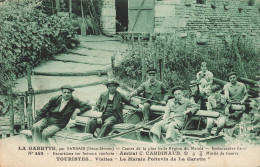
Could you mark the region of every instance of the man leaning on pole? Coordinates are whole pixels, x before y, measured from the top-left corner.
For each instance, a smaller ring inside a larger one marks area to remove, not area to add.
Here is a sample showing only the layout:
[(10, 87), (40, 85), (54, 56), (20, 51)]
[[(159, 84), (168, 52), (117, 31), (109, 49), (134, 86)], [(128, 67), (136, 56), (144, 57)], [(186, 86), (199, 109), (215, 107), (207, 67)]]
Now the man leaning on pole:
[(143, 122), (145, 123), (149, 122), (149, 115), (151, 105), (155, 104), (166, 105), (166, 103), (168, 96), (165, 94), (167, 93), (165, 85), (161, 82), (157, 80), (156, 79), (157, 70), (154, 68), (149, 68), (147, 71), (148, 79), (147, 81), (142, 83), (137, 89), (130, 94), (131, 97), (142, 94), (142, 97), (139, 97), (142, 99), (142, 103), (143, 104), (139, 105), (142, 109), (143, 117)]

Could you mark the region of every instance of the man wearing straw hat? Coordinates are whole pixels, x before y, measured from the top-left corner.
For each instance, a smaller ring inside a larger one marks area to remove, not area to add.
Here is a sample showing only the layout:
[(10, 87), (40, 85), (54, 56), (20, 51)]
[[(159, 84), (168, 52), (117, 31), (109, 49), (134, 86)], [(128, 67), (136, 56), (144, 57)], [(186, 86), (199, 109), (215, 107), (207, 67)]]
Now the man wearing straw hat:
[(51, 136), (66, 126), (70, 119), (75, 119), (77, 115), (78, 114), (86, 111), (92, 108), (88, 103), (80, 101), (78, 98), (72, 96), (72, 92), (75, 90), (69, 85), (65, 85), (60, 88), (62, 89), (61, 90), (62, 94), (54, 97), (50, 99), (48, 103), (41, 109), (34, 122), (32, 129), (32, 134), (33, 142), (37, 144), (44, 143), (46, 143), (49, 137)]
[(97, 138), (99, 138), (107, 136), (112, 130), (112, 126), (115, 124), (124, 122), (123, 115), (123, 103), (130, 104), (130, 99), (128, 99), (122, 94), (116, 90), (119, 85), (120, 84), (113, 79), (108, 79), (108, 80), (105, 84), (107, 87), (108, 91), (102, 93), (96, 103), (95, 110), (101, 112), (102, 112), (102, 114), (101, 119), (97, 120), (98, 119), (92, 119), (89, 126), (89, 133), (94, 133), (98, 125), (98, 124), (102, 124), (100, 132), (98, 132)]
[(146, 123), (149, 121), (149, 115), (150, 107), (152, 104), (156, 104), (165, 105), (168, 97), (166, 94), (167, 92), (165, 87), (163, 83), (155, 79), (156, 77), (157, 70), (154, 68), (149, 68), (147, 71), (148, 77), (148, 81), (147, 81), (143, 83), (138, 87), (136, 91), (133, 91), (130, 95), (131, 97), (137, 95), (143, 94), (143, 98), (140, 98), (144, 101), (143, 106), (139, 106), (142, 108), (143, 118), (143, 122)]

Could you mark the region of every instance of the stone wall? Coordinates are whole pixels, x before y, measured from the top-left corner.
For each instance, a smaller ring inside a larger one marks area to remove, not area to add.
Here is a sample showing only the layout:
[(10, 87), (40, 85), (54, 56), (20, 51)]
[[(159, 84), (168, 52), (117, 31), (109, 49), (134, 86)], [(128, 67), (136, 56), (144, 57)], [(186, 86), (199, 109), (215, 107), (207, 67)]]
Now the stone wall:
[[(182, 34), (196, 33), (198, 40), (205, 41), (209, 41), (213, 42), (218, 41), (229, 40), (231, 35), (236, 34), (253, 38), (257, 44), (260, 44), (259, 31), (260, 33), (260, 6), (258, 0), (155, 0), (154, 13), (155, 24), (154, 31), (156, 33), (164, 32), (169, 33), (181, 32)], [(102, 0), (100, 21), (102, 32), (106, 34), (116, 34), (116, 17), (115, 0)], [(204, 4), (200, 4), (196, 1), (204, 1)], [(250, 7), (249, 1), (254, 2)], [(210, 38), (212, 40), (206, 40)]]
[(115, 34), (116, 32), (116, 15), (115, 0), (103, 0), (101, 7), (101, 14), (100, 19), (101, 31), (105, 34)]
[[(258, 44), (260, 44), (259, 31), (260, 33), (260, 11), (259, 2), (255, 0), (204, 0), (204, 4), (197, 3), (197, 0), (157, 0), (155, 4), (155, 25), (154, 32), (177, 32), (196, 33), (197, 39), (203, 42), (207, 42), (208, 41), (213, 42), (226, 40), (230, 39), (230, 35), (236, 34), (249, 37), (255, 39), (254, 41)], [(249, 1), (253, 2), (255, 3), (249, 5)]]

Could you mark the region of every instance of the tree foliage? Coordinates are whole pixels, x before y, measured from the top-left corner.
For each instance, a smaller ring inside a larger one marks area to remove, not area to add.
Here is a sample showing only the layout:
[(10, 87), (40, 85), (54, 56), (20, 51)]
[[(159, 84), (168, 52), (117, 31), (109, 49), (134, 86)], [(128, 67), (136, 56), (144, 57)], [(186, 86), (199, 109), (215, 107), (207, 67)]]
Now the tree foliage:
[(6, 90), (7, 87), (13, 84), (13, 80), (20, 76), (24, 75), (27, 62), (32, 66), (37, 66), (41, 62), (50, 59), (54, 54), (66, 51), (66, 49), (75, 47), (78, 43), (78, 41), (75, 37), (75, 32), (73, 26), (63, 18), (57, 17), (56, 15), (48, 16), (38, 9), (37, 8), (41, 3), (40, 1), (30, 0), (19, 1), (17, 0), (3, 2), (0, 8), (0, 83), (2, 91)]
[[(235, 71), (241, 76), (244, 72), (241, 66), (245, 66), (245, 72), (250, 79), (257, 80), (257, 77), (259, 69), (259, 50), (249, 37), (242, 37), (236, 36), (232, 37), (232, 43), (228, 44), (223, 41), (222, 43), (214, 43), (214, 41), (210, 41), (207, 45), (198, 45), (196, 41), (196, 35), (191, 33), (185, 38), (181, 38), (177, 35), (157, 36), (155, 39), (147, 41), (139, 42), (133, 39), (129, 41), (129, 50), (124, 53), (124, 58), (120, 65), (115, 70), (120, 79), (126, 80), (129, 85), (133, 87), (139, 86), (141, 84), (142, 72), (142, 68), (141, 57), (143, 57), (145, 62), (145, 67), (146, 69), (155, 62), (155, 56), (157, 60), (165, 58), (165, 63), (164, 78), (163, 82), (167, 84), (167, 86), (172, 87), (177, 85), (181, 85), (187, 88), (190, 81), (196, 79), (196, 73), (200, 71), (200, 65), (203, 61), (207, 62), (208, 70), (214, 73), (214, 77), (225, 80), (228, 72)], [(242, 60), (238, 59), (238, 55), (234, 52), (235, 48), (238, 48), (238, 51)]]

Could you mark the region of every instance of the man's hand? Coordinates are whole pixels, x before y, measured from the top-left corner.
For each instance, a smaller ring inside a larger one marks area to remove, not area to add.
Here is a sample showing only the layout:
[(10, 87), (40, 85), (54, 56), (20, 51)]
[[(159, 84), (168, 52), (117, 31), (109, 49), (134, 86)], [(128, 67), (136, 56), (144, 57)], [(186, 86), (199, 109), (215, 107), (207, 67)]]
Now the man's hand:
[(75, 110), (72, 115), (71, 118), (73, 120), (75, 120), (77, 116), (80, 112), (80, 110), (79, 109), (75, 109)]
[(159, 102), (164, 106), (166, 105), (166, 102), (164, 101)]
[(134, 96), (135, 94), (136, 93), (132, 92), (129, 94), (130, 98)]
[(141, 103), (137, 105), (139, 106), (138, 107), (141, 109), (145, 108), (144, 107)]
[(233, 102), (228, 98), (227, 97), (227, 102), (229, 103)]
[(193, 113), (189, 110), (185, 111), (184, 110), (183, 115), (191, 116), (192, 114)]
[(245, 100), (242, 100), (241, 99), (240, 104), (244, 104), (245, 102)]
[(98, 118), (97, 121), (98, 124), (102, 125), (102, 119), (100, 118)]
[(163, 118), (164, 125), (165, 124), (167, 124), (169, 120), (169, 117), (165, 117), (167, 118)]

